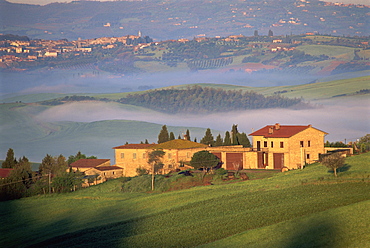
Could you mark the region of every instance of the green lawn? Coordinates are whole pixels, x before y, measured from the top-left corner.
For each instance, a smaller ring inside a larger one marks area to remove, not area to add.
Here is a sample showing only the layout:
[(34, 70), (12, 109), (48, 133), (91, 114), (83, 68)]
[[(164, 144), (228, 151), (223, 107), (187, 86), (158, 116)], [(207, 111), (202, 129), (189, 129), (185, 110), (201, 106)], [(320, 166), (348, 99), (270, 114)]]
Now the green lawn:
[(194, 247), (198, 246), (217, 247), (367, 247), (370, 242), (370, 165), (370, 153), (346, 159), (348, 171), (340, 172), (338, 180), (324, 167), (318, 164), (309, 166), (302, 170), (288, 171), (266, 179), (247, 181), (222, 185), (213, 185), (163, 193), (124, 193), (120, 191), (121, 184), (119, 179), (72, 193), (47, 196), (39, 196), (0, 203), (2, 224), (0, 228), (0, 247), (7, 247), (90, 247)]

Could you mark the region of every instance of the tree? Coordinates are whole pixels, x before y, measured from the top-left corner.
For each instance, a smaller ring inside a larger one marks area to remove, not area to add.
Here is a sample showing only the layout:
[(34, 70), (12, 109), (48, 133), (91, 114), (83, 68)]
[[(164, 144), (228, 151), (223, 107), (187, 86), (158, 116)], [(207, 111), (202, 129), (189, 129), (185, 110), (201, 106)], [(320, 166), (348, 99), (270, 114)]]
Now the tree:
[(215, 144), (213, 145), (218, 146), (222, 146), (223, 145), (223, 141), (221, 135), (222, 134), (218, 134), (218, 136), (216, 138)]
[(239, 134), (237, 127), (238, 126), (234, 124), (232, 125), (231, 136), (232, 136), (231, 139), (232, 140), (231, 143), (233, 145), (239, 145), (238, 138), (238, 132)]
[(209, 170), (218, 165), (220, 161), (218, 157), (208, 151), (204, 150), (194, 153), (194, 154), (190, 162), (190, 165), (195, 169), (202, 169), (203, 171), (203, 179)]
[(258, 35), (258, 30), (255, 30), (254, 32), (254, 36), (257, 37)]
[(200, 143), (205, 144), (211, 146), (215, 145), (214, 144), (214, 138), (211, 132), (210, 128), (207, 128), (206, 133), (205, 131), (205, 136), (201, 139)]
[(175, 137), (173, 132), (170, 132), (169, 139), (170, 140), (175, 140)]
[(17, 162), (14, 156), (14, 152), (13, 149), (9, 148), (7, 154), (5, 161), (2, 164), (2, 168), (14, 168), (17, 163)]
[(247, 137), (246, 133), (242, 132), (244, 133), (239, 134), (241, 133), (238, 134), (238, 139), (239, 145), (243, 145), (243, 147), (251, 147), (251, 144), (248, 137)]
[(272, 30), (269, 30), (268, 32), (268, 36), (271, 37), (273, 36), (273, 34)]
[(189, 128), (188, 130), (187, 128), (186, 132), (185, 136), (186, 134), (185, 139), (187, 140), (191, 140)]
[[(68, 165), (69, 165), (74, 162), (81, 159), (97, 159), (97, 157), (95, 156), (91, 156), (87, 157), (84, 153), (83, 155), (79, 150), (75, 156), (72, 155), (68, 157)], [(127, 142), (126, 144), (128, 144)]]
[(163, 125), (161, 130), (158, 136), (158, 144), (163, 143), (169, 141), (169, 134), (167, 128), (167, 126), (165, 125)]
[(159, 169), (163, 168), (163, 164), (161, 161), (165, 153), (163, 150), (154, 150), (148, 154), (148, 164), (152, 165), (151, 166), (152, 180), (151, 186), (152, 184), (152, 191), (154, 191), (154, 187), (155, 175), (159, 170)]
[(143, 167), (138, 167), (136, 170), (137, 176), (140, 176), (149, 174), (149, 171)]
[(226, 146), (232, 145), (231, 144), (231, 140), (229, 131), (226, 131), (225, 134), (224, 141), (223, 145)]
[[(52, 182), (53, 191), (56, 192), (60, 193), (74, 191), (76, 187), (77, 185), (77, 187), (81, 186), (82, 182), (82, 173), (70, 172), (63, 172), (63, 174), (61, 174), (57, 177), (54, 178)], [(96, 180), (97, 174), (96, 177), (91, 180)], [(89, 182), (90, 184), (90, 180), (89, 178)]]
[(335, 177), (337, 177), (337, 169), (338, 169), (344, 166), (345, 158), (338, 152), (336, 152), (332, 154), (324, 157), (321, 163), (325, 166), (330, 169), (333, 169)]

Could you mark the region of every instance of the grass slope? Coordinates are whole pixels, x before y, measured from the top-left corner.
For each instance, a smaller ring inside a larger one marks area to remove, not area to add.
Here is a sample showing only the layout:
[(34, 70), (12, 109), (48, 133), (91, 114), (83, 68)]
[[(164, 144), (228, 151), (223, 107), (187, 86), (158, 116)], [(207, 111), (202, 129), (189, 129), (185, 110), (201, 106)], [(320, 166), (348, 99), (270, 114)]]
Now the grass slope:
[[(79, 247), (83, 246), (138, 247), (194, 247), (204, 245), (208, 247), (291, 247), (367, 247), (370, 242), (369, 210), (370, 200), (369, 165), (370, 153), (346, 159), (348, 170), (339, 174), (339, 178), (335, 180), (322, 165), (311, 165), (302, 170), (291, 171), (263, 180), (254, 180), (224, 185), (213, 185), (159, 194), (129, 193), (120, 192), (121, 181), (116, 180), (73, 193), (47, 196), (40, 196), (5, 202), (0, 202), (2, 224), (0, 228), (0, 247)], [(323, 180), (317, 179), (324, 176)]]

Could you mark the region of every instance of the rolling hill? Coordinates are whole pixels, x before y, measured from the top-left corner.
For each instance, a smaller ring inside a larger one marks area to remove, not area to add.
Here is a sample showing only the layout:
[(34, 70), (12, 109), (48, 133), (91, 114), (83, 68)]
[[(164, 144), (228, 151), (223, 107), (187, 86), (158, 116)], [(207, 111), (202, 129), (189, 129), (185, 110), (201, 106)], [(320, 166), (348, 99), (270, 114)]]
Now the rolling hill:
[(96, 246), (133, 247), (235, 247), (288, 247), (307, 246), (348, 248), (349, 247), (367, 247), (370, 241), (369, 210), (370, 202), (369, 185), (369, 153), (345, 159), (348, 170), (339, 173), (339, 178), (334, 179), (324, 166), (317, 164), (311, 165), (302, 170), (296, 170), (277, 174), (269, 179), (253, 180), (220, 185), (213, 185), (163, 193), (121, 193), (122, 183), (119, 179), (71, 193), (38, 196), (0, 203), (2, 219), (0, 245), (11, 247), (67, 247)]

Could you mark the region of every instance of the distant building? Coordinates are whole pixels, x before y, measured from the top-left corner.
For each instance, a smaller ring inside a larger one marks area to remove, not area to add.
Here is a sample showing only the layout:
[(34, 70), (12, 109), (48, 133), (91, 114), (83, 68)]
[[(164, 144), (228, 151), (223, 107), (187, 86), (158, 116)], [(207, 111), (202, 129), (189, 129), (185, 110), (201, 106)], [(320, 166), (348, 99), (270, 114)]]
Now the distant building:
[(12, 168), (0, 168), (0, 179), (4, 179), (8, 177), (13, 170)]
[(83, 176), (84, 182), (83, 186), (88, 186), (92, 184), (98, 184), (106, 181), (112, 179), (118, 178), (123, 176), (123, 168), (115, 166), (111, 166), (110, 159), (80, 159), (70, 165), (70, 169), (75, 172), (78, 171), (83, 173), (84, 177)]

